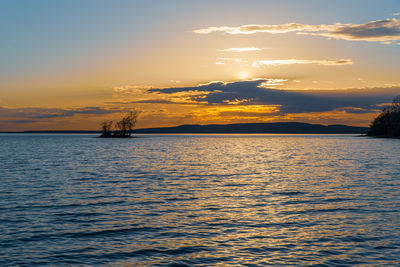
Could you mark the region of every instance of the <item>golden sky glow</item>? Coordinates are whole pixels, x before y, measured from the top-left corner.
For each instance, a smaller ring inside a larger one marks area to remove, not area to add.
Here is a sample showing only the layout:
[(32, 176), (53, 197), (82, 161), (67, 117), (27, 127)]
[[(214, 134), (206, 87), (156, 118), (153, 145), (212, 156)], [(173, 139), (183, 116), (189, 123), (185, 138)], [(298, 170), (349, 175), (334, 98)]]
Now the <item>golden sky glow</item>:
[[(1, 46), (0, 79), (0, 130), (61, 129), (97, 129), (101, 120), (118, 118), (122, 111), (135, 107), (141, 110), (138, 127), (170, 126), (179, 124), (290, 121), (300, 121), (326, 124), (339, 123), (365, 126), (394, 95), (400, 93), (400, 18), (396, 11), (400, 10), (400, 4), (395, 1), (377, 1), (362, 2), (337, 1), (325, 5), (315, 1), (295, 1), (303, 7), (299, 9), (285, 1), (247, 1), (242, 3), (202, 1), (183, 5), (178, 1), (138, 3), (134, 1), (120, 5), (99, 1), (97, 10), (87, 3), (63, 3), (43, 2), (40, 11), (31, 3), (21, 7), (12, 1), (6, 1), (0, 12), (2, 25), (10, 25), (4, 32)], [(352, 92), (360, 101), (350, 101), (345, 92)], [(63, 14), (75, 14), (65, 20)]]

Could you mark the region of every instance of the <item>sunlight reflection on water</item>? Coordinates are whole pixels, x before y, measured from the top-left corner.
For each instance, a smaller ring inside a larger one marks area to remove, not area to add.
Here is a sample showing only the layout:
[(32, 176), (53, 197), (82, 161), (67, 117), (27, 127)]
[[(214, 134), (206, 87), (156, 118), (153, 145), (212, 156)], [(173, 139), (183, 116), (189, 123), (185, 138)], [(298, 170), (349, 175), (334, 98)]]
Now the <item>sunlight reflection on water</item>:
[(144, 138), (113, 140), (92, 138), (88, 135), (2, 135), (0, 137), (0, 211), (0, 265), (37, 264), (61, 265), (65, 264), (112, 265), (124, 264), (161, 265), (175, 264), (188, 265), (282, 265), (343, 264), (400, 265), (400, 164), (400, 140), (362, 138), (349, 135), (148, 135)]

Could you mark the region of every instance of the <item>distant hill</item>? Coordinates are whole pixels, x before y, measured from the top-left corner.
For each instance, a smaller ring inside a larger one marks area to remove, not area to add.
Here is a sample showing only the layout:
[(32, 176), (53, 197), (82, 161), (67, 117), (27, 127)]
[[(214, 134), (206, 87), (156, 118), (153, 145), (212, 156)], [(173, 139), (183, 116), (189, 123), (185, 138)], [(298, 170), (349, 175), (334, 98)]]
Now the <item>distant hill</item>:
[[(133, 130), (133, 133), (244, 133), (288, 133), (309, 134), (307, 133), (326, 134), (365, 133), (368, 131), (368, 127), (359, 127), (343, 125), (332, 125), (324, 126), (326, 125), (292, 122), (279, 122), (277, 123), (249, 123), (227, 124), (192, 125), (183, 125), (172, 127), (149, 128), (137, 129)], [(11, 133), (43, 133), (66, 134), (100, 134), (102, 131), (82, 130), (47, 130), (42, 131), (8, 132)]]
[(369, 128), (363, 127), (358, 127), (343, 125), (330, 125), (326, 126), (318, 124), (314, 124), (294, 122), (279, 122), (277, 123), (251, 123), (229, 124), (220, 124), (198, 125), (184, 125), (173, 127), (152, 128), (138, 129), (134, 130), (133, 133), (317, 133), (324, 133), (326, 134), (331, 133), (335, 134), (346, 133), (366, 133)]

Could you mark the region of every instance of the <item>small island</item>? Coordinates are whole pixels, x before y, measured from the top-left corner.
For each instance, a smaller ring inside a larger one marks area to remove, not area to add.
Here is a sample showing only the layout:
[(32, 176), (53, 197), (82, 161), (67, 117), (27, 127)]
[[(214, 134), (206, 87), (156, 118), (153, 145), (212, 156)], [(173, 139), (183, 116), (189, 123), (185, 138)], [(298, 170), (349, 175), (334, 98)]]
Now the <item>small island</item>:
[(400, 94), (393, 99), (393, 100), (390, 106), (382, 110), (382, 111), (372, 122), (367, 132), (367, 136), (379, 137), (394, 138), (400, 138)]
[(101, 123), (102, 134), (99, 136), (102, 138), (130, 138), (133, 130), (136, 124), (139, 113), (139, 112), (135, 109), (131, 111), (119, 121), (116, 122), (112, 121), (105, 121)]

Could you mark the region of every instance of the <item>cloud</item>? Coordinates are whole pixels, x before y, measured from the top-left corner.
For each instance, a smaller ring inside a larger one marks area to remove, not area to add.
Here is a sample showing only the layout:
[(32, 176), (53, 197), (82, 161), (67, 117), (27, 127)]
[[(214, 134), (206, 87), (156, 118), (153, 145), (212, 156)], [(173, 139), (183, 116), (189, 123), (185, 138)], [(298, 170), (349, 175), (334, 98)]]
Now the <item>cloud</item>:
[(223, 61), (230, 61), (238, 63), (243, 62), (244, 60), (240, 58), (223, 57), (222, 57), (218, 58), (218, 60)]
[(238, 100), (240, 99), (236, 99), (232, 100), (224, 100), (223, 102), (230, 105), (240, 105), (247, 102), (251, 102), (253, 100), (251, 99), (244, 99)]
[(214, 32), (225, 32), (229, 34), (243, 34), (266, 33), (270, 33), (275, 34), (292, 32), (301, 31), (314, 31), (327, 30), (333, 27), (329, 25), (312, 25), (293, 23), (287, 23), (289, 24), (267, 25), (249, 24), (236, 27), (229, 27), (225, 26), (217, 27), (211, 27), (203, 29), (195, 30), (192, 32), (199, 34), (206, 34)]
[(7, 122), (12, 123), (29, 123), (36, 122), (42, 119), (48, 119), (62, 117), (71, 117), (78, 114), (89, 115), (102, 115), (115, 113), (122, 111), (118, 109), (106, 109), (98, 107), (87, 107), (75, 109), (69, 109), (47, 108), (37, 108), (33, 107), (19, 108), (12, 108), (0, 107), (0, 117), (7, 118)]
[(286, 84), (284, 83), (288, 81), (288, 79), (268, 79), (260, 84), (259, 87), (270, 88), (275, 88), (276, 86), (280, 86)]
[(248, 61), (244, 59), (238, 58), (225, 57), (222, 57), (218, 58), (215, 64), (220, 65), (224, 65), (228, 63), (234, 63), (244, 65), (242, 64), (248, 65)]
[(19, 120), (1, 120), (2, 123), (17, 124), (26, 124), (38, 122), (35, 120), (21, 119)]
[[(344, 111), (349, 114), (358, 114), (371, 113), (371, 110), (369, 109), (354, 107), (343, 107), (335, 109), (335, 111)], [(373, 111), (375, 111), (374, 109)]]
[[(141, 100), (125, 102), (124, 104), (129, 104), (134, 103), (141, 104), (139, 103), (148, 104), (185, 104), (187, 103), (183, 103), (175, 102), (170, 100), (162, 99), (148, 99), (146, 100)], [(120, 102), (108, 102), (106, 103), (121, 104), (121, 102)]]
[(324, 112), (299, 113), (287, 114), (281, 118), (286, 121), (298, 121), (311, 123), (326, 124), (342, 124), (364, 126), (364, 127), (368, 125), (376, 114), (377, 113), (349, 113), (345, 110), (341, 110), (335, 109), (335, 110)]
[(195, 88), (192, 90), (181, 91), (169, 94), (163, 94), (155, 90), (151, 90), (154, 88), (152, 87), (121, 86), (123, 87), (115, 87), (113, 97), (119, 99), (119, 101), (107, 102), (107, 104), (124, 103), (124, 104), (133, 103), (148, 103), (171, 104), (198, 105), (206, 103), (201, 99), (205, 99), (207, 95), (214, 92), (200, 91)]
[(258, 68), (262, 66), (275, 66), (282, 65), (303, 64), (312, 64), (328, 66), (348, 65), (352, 65), (354, 62), (350, 59), (337, 59), (319, 60), (315, 60), (293, 59), (284, 59), (282, 60), (257, 60), (252, 63), (252, 67)]
[(244, 47), (240, 48), (228, 48), (219, 50), (219, 51), (224, 52), (246, 52), (259, 51), (263, 50), (261, 48), (251, 47)]
[[(262, 66), (274, 66), (285, 65), (306, 64), (313, 64), (325, 66), (331, 66), (350, 65), (354, 64), (353, 59), (321, 59), (317, 60), (303, 59), (262, 59), (260, 60), (256, 60), (252, 61), (251, 66), (254, 68), (258, 68)], [(224, 65), (228, 63), (228, 62), (244, 64), (247, 66), (250, 65), (248, 61), (244, 59), (238, 58), (224, 57), (220, 57), (216, 63), (218, 65)]]
[(214, 32), (224, 32), (230, 34), (250, 34), (261, 33), (280, 34), (294, 32), (298, 34), (302, 34), (318, 36), (322, 36), (335, 39), (358, 41), (365, 41), (390, 43), (396, 40), (400, 40), (400, 20), (393, 18), (372, 21), (362, 24), (345, 24), (339, 23), (328, 25), (324, 24), (316, 25), (293, 23), (270, 25), (249, 24), (236, 27), (229, 27), (225, 26), (217, 27), (211, 27), (195, 30), (192, 32), (199, 34), (208, 34)]
[(339, 26), (333, 31), (326, 33), (322, 33), (319, 35), (330, 37), (337, 39), (352, 40), (358, 40), (371, 41), (384, 42), (389, 41), (400, 40), (400, 20), (394, 19), (377, 20), (363, 24), (353, 25), (343, 25)]
[(206, 109), (200, 109), (194, 110), (190, 113), (190, 117), (198, 121), (207, 121), (211, 119), (218, 121), (223, 121), (227, 122), (232, 121), (239, 121), (260, 120), (261, 117), (263, 121), (271, 120), (277, 116), (279, 116), (280, 111), (279, 106), (273, 105), (251, 105), (249, 106), (224, 106), (210, 107)]
[(191, 87), (181, 87), (157, 89), (150, 89), (150, 93), (156, 93), (160, 95), (175, 95), (179, 93), (190, 92), (205, 92), (200, 99), (195, 96), (192, 98), (190, 93), (185, 95), (193, 103), (198, 103), (204, 105), (231, 105), (235, 104), (239, 106), (263, 105), (279, 107), (281, 113), (325, 112), (345, 107), (347, 112), (360, 112), (361, 108), (365, 112), (376, 112), (378, 104), (390, 102), (392, 98), (400, 92), (400, 88), (396, 87), (386, 88), (336, 90), (323, 91), (307, 90), (279, 90), (268, 87), (268, 84), (283, 83), (285, 79), (258, 79), (254, 80), (225, 83), (223, 82), (214, 82), (202, 85)]

